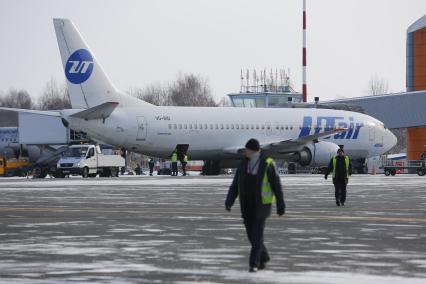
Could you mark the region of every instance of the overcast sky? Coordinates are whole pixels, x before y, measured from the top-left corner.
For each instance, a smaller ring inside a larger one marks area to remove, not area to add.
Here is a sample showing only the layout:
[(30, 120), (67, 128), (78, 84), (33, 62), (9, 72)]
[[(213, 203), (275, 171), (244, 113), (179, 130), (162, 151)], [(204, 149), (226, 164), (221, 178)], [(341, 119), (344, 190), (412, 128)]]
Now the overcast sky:
[[(53, 17), (69, 18), (75, 23), (109, 76), (118, 88), (125, 91), (134, 87), (143, 87), (154, 82), (166, 82), (174, 80), (179, 72), (198, 74), (207, 78), (217, 100), (228, 93), (240, 91), (240, 68), (289, 68), (296, 91), (301, 91), (302, 5), (302, 0), (210, 0), (141, 0), (137, 1), (115, 0), (108, 1), (84, 0), (63, 1), (59, 0), (0, 0), (0, 92), (5, 92), (12, 88), (25, 89), (35, 96), (40, 95), (47, 81), (53, 78), (60, 82), (65, 80), (52, 22)], [(366, 95), (370, 78), (375, 75), (387, 80), (392, 91), (405, 91), (405, 57), (406, 31), (409, 25), (426, 14), (426, 0), (307, 0), (308, 12), (308, 89), (309, 101), (316, 95), (322, 100)]]

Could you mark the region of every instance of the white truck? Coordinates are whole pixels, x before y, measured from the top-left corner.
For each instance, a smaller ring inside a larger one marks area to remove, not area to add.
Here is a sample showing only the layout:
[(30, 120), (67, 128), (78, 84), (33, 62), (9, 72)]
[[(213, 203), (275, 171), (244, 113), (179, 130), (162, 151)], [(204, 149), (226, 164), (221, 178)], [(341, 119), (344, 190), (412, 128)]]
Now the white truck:
[(106, 155), (102, 153), (100, 147), (97, 145), (74, 145), (69, 147), (67, 151), (63, 153), (63, 157), (57, 162), (57, 171), (56, 173), (57, 177), (63, 178), (67, 175), (80, 175), (84, 178), (91, 177), (96, 177), (98, 173), (102, 177), (118, 177), (119, 169), (125, 166), (125, 159), (120, 155)]

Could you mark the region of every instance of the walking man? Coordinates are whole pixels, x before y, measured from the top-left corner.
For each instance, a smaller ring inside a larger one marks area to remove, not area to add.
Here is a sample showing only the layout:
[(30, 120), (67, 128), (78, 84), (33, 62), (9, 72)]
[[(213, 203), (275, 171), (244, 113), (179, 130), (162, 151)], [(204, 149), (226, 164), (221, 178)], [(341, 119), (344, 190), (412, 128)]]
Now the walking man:
[(285, 212), (285, 204), (280, 179), (276, 170), (275, 165), (272, 159), (267, 157), (261, 153), (259, 142), (255, 139), (250, 139), (245, 146), (245, 158), (240, 165), (237, 170), (232, 183), (229, 189), (225, 203), (225, 209), (229, 212), (236, 199), (239, 196), (242, 216), (251, 247), (249, 263), (249, 272), (255, 272), (265, 268), (266, 264), (270, 259), (268, 252), (264, 244), (264, 231), (266, 218), (270, 216), (272, 204), (276, 198), (277, 214), (281, 217)]
[(340, 147), (337, 152), (337, 156), (333, 157), (330, 161), (329, 165), (325, 173), (325, 180), (331, 172), (333, 177), (333, 182), (335, 189), (335, 197), (337, 206), (344, 206), (346, 201), (346, 197), (347, 191), (346, 189), (349, 177), (352, 173), (351, 171), (352, 165), (351, 167), (351, 162), (348, 156), (344, 155), (344, 150)]
[(141, 175), (141, 172), (142, 170), (139, 164), (138, 163), (135, 169), (135, 174), (137, 175)]
[(178, 159), (177, 150), (175, 149), (172, 154), (171, 157), (171, 161), (172, 171), (171, 176), (177, 176), (178, 174), (178, 168), (177, 163)]
[(149, 175), (151, 176), (153, 175), (154, 167), (154, 160), (151, 156), (149, 159), (148, 166), (149, 164)]

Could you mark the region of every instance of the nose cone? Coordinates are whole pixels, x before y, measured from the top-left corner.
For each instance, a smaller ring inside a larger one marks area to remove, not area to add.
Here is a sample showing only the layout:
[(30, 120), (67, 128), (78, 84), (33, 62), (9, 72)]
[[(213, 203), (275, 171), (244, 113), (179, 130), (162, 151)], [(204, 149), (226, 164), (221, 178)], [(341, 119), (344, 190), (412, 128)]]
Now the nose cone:
[(397, 138), (390, 130), (386, 129), (386, 133), (385, 138), (386, 140), (384, 142), (385, 150), (386, 152), (392, 149), (397, 143)]

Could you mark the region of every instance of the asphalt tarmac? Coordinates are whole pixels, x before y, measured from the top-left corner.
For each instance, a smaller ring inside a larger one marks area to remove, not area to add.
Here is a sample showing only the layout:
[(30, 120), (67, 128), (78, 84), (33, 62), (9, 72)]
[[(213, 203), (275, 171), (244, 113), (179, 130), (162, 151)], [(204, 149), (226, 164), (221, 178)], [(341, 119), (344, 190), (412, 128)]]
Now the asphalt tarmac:
[(76, 178), (35, 180), (20, 178), (0, 178), (0, 283), (285, 283), (426, 283), (426, 178), (415, 175), (402, 175), (394, 177), (360, 175), (352, 177), (348, 188), (348, 199), (345, 207), (336, 207), (331, 181), (325, 181), (321, 175), (282, 176), (287, 209), (283, 218), (275, 215), (268, 219), (265, 234), (266, 243), (272, 258), (264, 272), (247, 273), (249, 248), (237, 203), (229, 214), (224, 209), (224, 201), (232, 176), (206, 177), (124, 177), (112, 179), (95, 178), (87, 179)]

